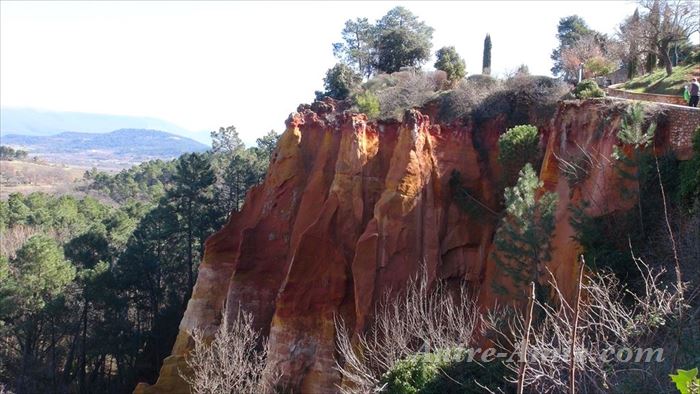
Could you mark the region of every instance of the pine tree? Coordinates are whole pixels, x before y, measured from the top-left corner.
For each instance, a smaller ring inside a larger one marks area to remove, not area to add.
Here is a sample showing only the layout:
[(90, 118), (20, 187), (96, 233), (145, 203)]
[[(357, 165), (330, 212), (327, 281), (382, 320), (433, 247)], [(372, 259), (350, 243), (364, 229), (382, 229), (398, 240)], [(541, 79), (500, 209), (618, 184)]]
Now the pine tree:
[(213, 188), (216, 178), (209, 159), (205, 154), (192, 153), (181, 156), (178, 161), (173, 179), (174, 186), (168, 193), (166, 198), (172, 205), (180, 218), (182, 231), (186, 239), (188, 270), (187, 268), (188, 282), (190, 292), (194, 284), (194, 262), (197, 254), (195, 250), (196, 245), (199, 241), (199, 249), (203, 248), (203, 240), (211, 233), (212, 227), (218, 225), (212, 216), (211, 209), (213, 205)]
[(484, 41), (483, 53), (482, 70), (482, 74), (486, 75), (490, 75), (491, 71), (491, 54), (492, 44), (490, 34), (487, 34)]
[(498, 160), (502, 167), (503, 176), (502, 177), (506, 185), (513, 185), (524, 165), (527, 163), (534, 165), (541, 159), (541, 151), (539, 147), (539, 135), (537, 127), (532, 125), (518, 125), (510, 129), (500, 136), (498, 141), (499, 149)]
[(622, 190), (626, 195), (636, 194), (638, 201), (638, 209), (641, 232), (644, 232), (643, 216), (640, 191), (642, 174), (641, 168), (647, 148), (652, 145), (656, 126), (656, 122), (651, 122), (645, 131), (644, 128), (646, 113), (643, 104), (636, 102), (629, 107), (627, 112), (623, 118), (620, 129), (618, 133), (618, 139), (624, 144), (632, 147), (628, 154), (615, 145), (613, 155), (619, 165), (615, 167), (622, 178), (632, 180), (636, 186), (637, 190), (631, 191), (626, 188)]
[[(556, 194), (548, 192), (537, 198), (536, 193), (543, 186), (529, 162), (522, 169), (516, 185), (505, 189), (505, 196), (506, 214), (496, 232), (494, 242), (497, 251), (492, 255), (496, 263), (512, 281), (518, 291), (515, 297), (520, 299), (526, 296), (526, 290), (531, 282), (535, 282), (538, 299), (544, 300), (546, 296), (544, 264), (549, 260), (551, 251), (550, 239), (555, 225), (554, 217), (557, 201)], [(506, 291), (504, 287), (496, 285), (496, 290), (500, 292)]]

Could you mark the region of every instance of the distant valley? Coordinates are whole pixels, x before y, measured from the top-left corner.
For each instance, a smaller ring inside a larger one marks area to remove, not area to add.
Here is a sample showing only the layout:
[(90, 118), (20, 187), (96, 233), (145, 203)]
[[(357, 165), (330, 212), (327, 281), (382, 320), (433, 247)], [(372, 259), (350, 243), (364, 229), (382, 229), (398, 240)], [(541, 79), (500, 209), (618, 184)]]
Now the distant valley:
[(94, 133), (64, 132), (53, 135), (30, 135), (8, 134), (2, 133), (2, 144), (28, 151), (30, 157), (36, 156), (43, 160), (53, 163), (67, 164), (72, 166), (85, 168), (96, 167), (103, 169), (121, 169), (145, 161), (153, 159), (171, 159), (188, 152), (199, 152), (207, 150), (208, 146), (189, 138), (162, 131), (146, 129), (121, 129), (106, 133)]

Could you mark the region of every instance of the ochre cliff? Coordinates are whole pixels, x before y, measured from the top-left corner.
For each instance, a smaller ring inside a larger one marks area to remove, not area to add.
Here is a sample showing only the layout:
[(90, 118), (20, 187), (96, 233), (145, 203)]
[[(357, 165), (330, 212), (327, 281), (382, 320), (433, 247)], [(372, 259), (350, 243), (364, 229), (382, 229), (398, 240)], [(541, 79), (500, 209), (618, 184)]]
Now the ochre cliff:
[[(502, 193), (498, 160), (498, 138), (510, 125), (506, 114), (477, 123), (473, 119), (444, 124), (431, 121), (438, 116), (432, 108), (407, 111), (403, 121), (368, 122), (364, 115), (343, 111), (339, 103), (330, 100), (301, 107), (289, 117), (264, 183), (250, 190), (242, 212), (234, 213), (227, 225), (207, 241), (204, 259), (171, 356), (166, 359), (156, 385), (139, 384), (136, 393), (188, 393), (188, 388), (177, 374), (190, 345), (188, 332), (196, 328), (214, 331), (218, 325), (224, 304), (253, 312), (256, 326), (270, 339), (269, 364), (282, 371), (282, 383), (300, 393), (333, 393), (340, 377), (335, 371), (334, 315), (339, 315), (361, 332), (379, 297), (400, 291), (424, 263), (431, 280), (466, 281), (479, 290), (479, 303), (486, 309), (498, 299), (491, 284), (503, 275), (491, 258), (496, 219), (472, 218), (455, 203), (448, 182), (454, 169), (460, 172), (463, 183), (483, 205), (499, 211)], [(611, 152), (619, 142), (616, 136), (622, 112), (618, 101), (561, 102), (553, 118), (542, 119), (532, 114), (529, 122), (539, 126), (544, 156), (540, 177), (546, 190), (559, 194), (552, 258), (548, 265), (566, 294), (573, 294), (579, 246), (573, 241), (568, 207), (586, 200), (588, 213), (593, 216), (630, 208), (635, 202), (620, 195), (623, 180), (613, 167)], [(658, 151), (674, 150), (682, 159), (689, 153), (689, 138), (669, 121), (661, 122), (655, 140)], [(562, 171), (560, 160), (580, 160), (583, 151), (590, 156), (590, 169), (584, 179), (573, 183)], [(693, 113), (688, 119), (697, 126), (700, 118)]]

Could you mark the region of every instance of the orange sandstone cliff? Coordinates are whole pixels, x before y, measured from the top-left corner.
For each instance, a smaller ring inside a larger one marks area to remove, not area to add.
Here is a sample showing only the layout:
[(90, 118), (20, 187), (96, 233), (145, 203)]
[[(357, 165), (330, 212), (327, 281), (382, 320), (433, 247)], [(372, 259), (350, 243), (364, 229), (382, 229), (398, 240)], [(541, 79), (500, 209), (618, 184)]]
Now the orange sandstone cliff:
[[(400, 291), (424, 263), (431, 280), (465, 281), (479, 289), (479, 304), (486, 308), (498, 299), (490, 284), (503, 275), (491, 258), (496, 221), (473, 219), (456, 205), (448, 183), (454, 169), (461, 173), (462, 181), (481, 203), (497, 211), (503, 191), (499, 185), (498, 138), (509, 126), (506, 113), (483, 121), (463, 120), (444, 125), (434, 121), (436, 109), (409, 110), (402, 121), (368, 122), (364, 115), (343, 111), (340, 103), (329, 100), (302, 107), (288, 119), (264, 182), (250, 190), (242, 211), (233, 214), (229, 222), (207, 241), (204, 259), (171, 356), (165, 360), (156, 385), (138, 385), (135, 393), (188, 393), (187, 385), (177, 376), (190, 345), (189, 332), (196, 328), (213, 332), (218, 326), (224, 304), (239, 306), (254, 314), (255, 324), (270, 340), (269, 364), (282, 371), (282, 383), (300, 393), (334, 393), (341, 377), (335, 370), (334, 315), (339, 315), (361, 332), (380, 297)], [(621, 196), (622, 181), (611, 160), (622, 112), (618, 101), (561, 102), (553, 118), (541, 119), (532, 114), (529, 121), (539, 127), (545, 152), (540, 176), (546, 190), (559, 194), (552, 258), (548, 265), (566, 294), (573, 294), (579, 246), (573, 240), (568, 207), (586, 201), (588, 214), (596, 216), (633, 207), (634, 201)], [(656, 134), (656, 150), (673, 150), (680, 159), (690, 158), (690, 133), (700, 122), (700, 111), (668, 106)], [(560, 160), (577, 160), (584, 152), (592, 158), (587, 177), (572, 183), (563, 172)]]

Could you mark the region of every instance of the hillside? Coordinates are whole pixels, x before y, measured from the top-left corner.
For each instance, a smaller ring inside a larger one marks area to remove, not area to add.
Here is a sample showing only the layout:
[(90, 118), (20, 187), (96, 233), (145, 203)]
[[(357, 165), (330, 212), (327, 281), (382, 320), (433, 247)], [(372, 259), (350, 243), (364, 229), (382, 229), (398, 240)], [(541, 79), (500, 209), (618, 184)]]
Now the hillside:
[[(179, 135), (195, 138), (199, 140), (200, 134), (191, 132), (177, 125), (158, 118), (78, 112), (54, 111), (39, 110), (30, 108), (23, 108), (1, 107), (0, 112), (0, 130), (1, 134), (42, 135), (53, 135), (61, 132), (70, 131), (89, 133), (105, 133), (124, 128), (161, 130)], [(202, 142), (208, 142), (207, 135)]]
[(55, 165), (40, 162), (20, 161), (8, 161), (2, 160), (0, 163), (0, 200), (6, 199), (10, 194), (18, 192), (25, 194), (36, 192), (56, 193), (61, 194), (70, 192), (73, 193), (77, 181), (81, 180), (85, 171), (84, 169), (67, 166)]
[(660, 68), (652, 73), (637, 77), (623, 84), (618, 86), (618, 88), (638, 93), (662, 94), (671, 95), (682, 95), (684, 86), (688, 84), (693, 77), (700, 77), (700, 65), (696, 64), (690, 64), (692, 65), (678, 66), (674, 68), (672, 75), (667, 76), (665, 70)]
[(30, 156), (37, 156), (54, 163), (64, 163), (82, 167), (120, 168), (152, 159), (168, 159), (176, 157), (184, 153), (205, 151), (208, 147), (203, 144), (188, 138), (157, 130), (139, 129), (121, 129), (104, 134), (94, 133), (65, 132), (49, 136), (34, 136), (10, 134), (2, 137), (3, 144), (27, 150)]

